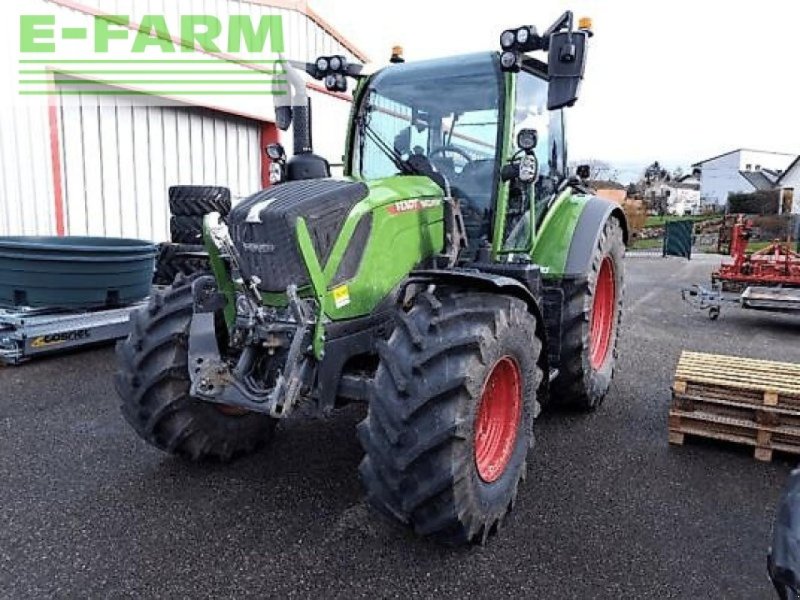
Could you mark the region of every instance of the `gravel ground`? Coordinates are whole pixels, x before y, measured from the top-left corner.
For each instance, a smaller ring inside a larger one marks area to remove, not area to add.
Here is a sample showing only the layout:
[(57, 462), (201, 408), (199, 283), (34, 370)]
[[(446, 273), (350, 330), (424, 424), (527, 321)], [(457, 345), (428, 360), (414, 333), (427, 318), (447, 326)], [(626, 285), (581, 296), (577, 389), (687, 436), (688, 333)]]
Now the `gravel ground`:
[(747, 449), (704, 442), (669, 448), (665, 427), (671, 379), (681, 348), (800, 362), (800, 317), (727, 311), (716, 324), (680, 303), (678, 290), (685, 282), (706, 281), (715, 259), (701, 257), (689, 263), (677, 259), (629, 258), (627, 308), (618, 373), (604, 407), (594, 415), (545, 414), (537, 424), (538, 439), (515, 512), (489, 546), (452, 551), (421, 541), (373, 516), (364, 504), (356, 470), (361, 454), (354, 431), (363, 409), (347, 409), (326, 420), (293, 420), (283, 424), (276, 442), (263, 453), (228, 466), (191, 466), (148, 447), (124, 424), (111, 383), (115, 360), (109, 347), (0, 370), (0, 598), (67, 597), (340, 597), (735, 598), (771, 598), (764, 563), (774, 507), (793, 460), (779, 457), (771, 464), (756, 463)]

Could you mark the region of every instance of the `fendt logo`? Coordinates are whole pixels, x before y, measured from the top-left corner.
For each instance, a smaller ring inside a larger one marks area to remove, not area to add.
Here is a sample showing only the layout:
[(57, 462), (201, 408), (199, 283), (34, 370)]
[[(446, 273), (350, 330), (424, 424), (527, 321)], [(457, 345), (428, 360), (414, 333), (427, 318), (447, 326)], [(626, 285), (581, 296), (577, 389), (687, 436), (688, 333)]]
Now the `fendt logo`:
[(389, 206), (388, 211), (390, 214), (395, 215), (410, 212), (415, 212), (437, 207), (441, 205), (441, 199), (435, 198), (418, 198), (399, 201)]
[(132, 54), (143, 53), (150, 49), (156, 49), (165, 54), (195, 52), (197, 47), (206, 52), (219, 53), (225, 51), (234, 55), (243, 51), (256, 54), (264, 52), (268, 47), (270, 52), (277, 54), (284, 52), (283, 21), (280, 15), (263, 15), (256, 24), (251, 15), (230, 15), (225, 23), (214, 15), (184, 15), (179, 18), (178, 32), (171, 30), (166, 17), (159, 15), (145, 15), (138, 23), (134, 23), (131, 17), (126, 15), (94, 16), (91, 26), (58, 26), (56, 15), (20, 15), (20, 53), (54, 53), (58, 51), (58, 40), (86, 40), (92, 42), (91, 51), (101, 54), (110, 52), (112, 44), (119, 44)]
[(100, 96), (145, 96), (144, 102), (156, 104), (185, 96), (282, 96), (288, 92), (283, 54), (287, 44), (283, 16), (272, 14), (233, 14), (222, 17), (211, 14), (143, 14), (132, 15), (71, 11), (52, 14), (18, 14), (19, 34), (18, 40), (19, 74), (15, 89), (20, 96), (50, 95), (58, 97), (93, 94)]

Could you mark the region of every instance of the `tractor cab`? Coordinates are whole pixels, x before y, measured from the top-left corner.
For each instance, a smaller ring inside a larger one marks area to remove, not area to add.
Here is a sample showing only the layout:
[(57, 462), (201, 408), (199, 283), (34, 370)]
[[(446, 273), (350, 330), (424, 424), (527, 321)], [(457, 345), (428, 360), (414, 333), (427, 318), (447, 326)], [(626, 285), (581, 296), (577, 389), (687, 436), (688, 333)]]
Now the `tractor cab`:
[[(490, 249), (493, 260), (501, 254), (531, 253), (536, 229), (568, 176), (563, 107), (575, 104), (585, 67), (587, 41), (591, 34), (591, 21), (582, 19), (575, 30), (572, 13), (566, 12), (541, 35), (532, 25), (506, 30), (500, 37), (501, 50), (411, 63), (396, 61), (371, 76), (362, 75), (360, 65), (351, 65), (342, 56), (320, 57), (315, 63), (303, 65), (306, 72), (323, 81), (330, 92), (346, 91), (348, 77), (357, 80), (344, 174), (353, 179), (368, 182), (403, 176), (425, 176), (434, 181), (446, 197), (456, 200), (463, 219), (469, 251), (461, 257), (471, 261), (480, 247)], [(305, 127), (295, 119), (295, 146), (306, 154)], [(547, 63), (528, 55), (533, 51), (547, 51)], [(306, 111), (306, 99), (293, 110)]]
[[(500, 53), (486, 53), (394, 65), (380, 71), (368, 81), (358, 95), (346, 174), (358, 179), (369, 180), (404, 175), (425, 174), (458, 201), (472, 249), (491, 242), (498, 199), (508, 200), (505, 248), (529, 248), (532, 229), (524, 222), (537, 216), (530, 212), (530, 198), (535, 198), (539, 217), (566, 175), (566, 143), (562, 108), (548, 111), (548, 74), (541, 64), (523, 64), (517, 72), (504, 72)], [(529, 155), (528, 170), (520, 183), (519, 177), (503, 177), (503, 168)]]
[(503, 154), (504, 77), (496, 53), (485, 53), (444, 59), (394, 65), (378, 72), (359, 94), (346, 174), (365, 180), (378, 179), (402, 175), (423, 174), (429, 176), (445, 191), (449, 190), (459, 202), (471, 240), (490, 235), (491, 216), (500, 179), (500, 164)]

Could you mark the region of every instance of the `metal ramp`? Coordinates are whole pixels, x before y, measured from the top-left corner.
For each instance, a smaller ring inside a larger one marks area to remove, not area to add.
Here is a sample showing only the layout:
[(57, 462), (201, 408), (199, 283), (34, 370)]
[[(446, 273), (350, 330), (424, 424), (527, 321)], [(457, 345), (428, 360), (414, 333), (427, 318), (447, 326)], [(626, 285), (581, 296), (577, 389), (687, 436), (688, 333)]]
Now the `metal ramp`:
[(88, 311), (60, 311), (52, 309), (0, 309), (0, 365), (16, 365), (38, 356), (59, 352), (110, 341), (127, 336), (129, 331), (129, 318), (132, 311), (146, 305), (146, 300), (138, 303), (119, 308)]
[(758, 287), (752, 286), (747, 288), (741, 296), (741, 304), (743, 308), (758, 310), (775, 311), (800, 311), (800, 288), (794, 288)]
[(735, 305), (742, 309), (776, 312), (800, 312), (800, 288), (791, 288), (764, 286), (748, 286), (740, 296), (724, 292), (720, 283), (719, 281), (710, 289), (698, 285), (682, 288), (682, 299), (698, 310), (708, 310), (709, 317), (713, 320), (719, 318), (722, 304)]

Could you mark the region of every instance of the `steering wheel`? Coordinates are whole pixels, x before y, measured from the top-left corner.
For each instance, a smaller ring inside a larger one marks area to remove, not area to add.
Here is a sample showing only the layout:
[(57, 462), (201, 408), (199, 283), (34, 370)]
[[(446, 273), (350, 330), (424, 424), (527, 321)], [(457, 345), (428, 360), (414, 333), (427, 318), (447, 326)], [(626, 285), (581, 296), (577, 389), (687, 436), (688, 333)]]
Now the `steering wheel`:
[(434, 149), (429, 154), (429, 159), (433, 160), (435, 156), (442, 155), (444, 156), (447, 152), (451, 152), (460, 156), (465, 160), (465, 165), (460, 169), (462, 170), (455, 173), (460, 173), (466, 165), (472, 161), (471, 157), (463, 150), (453, 145), (447, 144)]

